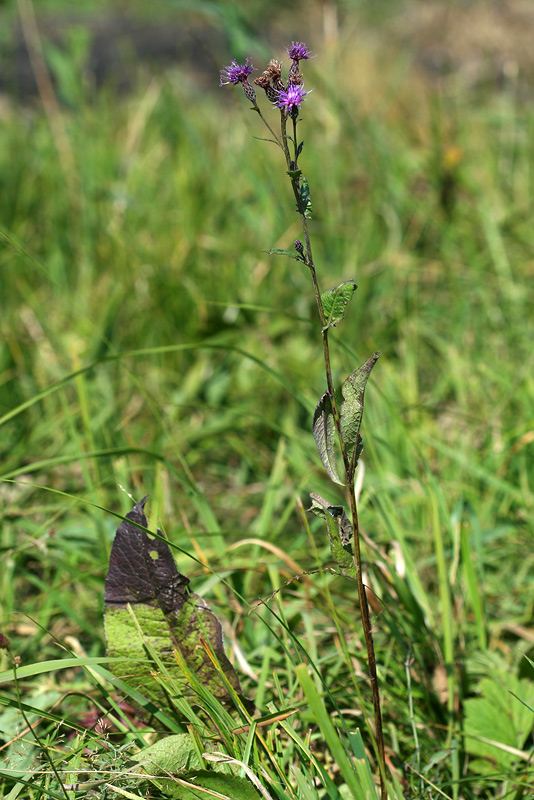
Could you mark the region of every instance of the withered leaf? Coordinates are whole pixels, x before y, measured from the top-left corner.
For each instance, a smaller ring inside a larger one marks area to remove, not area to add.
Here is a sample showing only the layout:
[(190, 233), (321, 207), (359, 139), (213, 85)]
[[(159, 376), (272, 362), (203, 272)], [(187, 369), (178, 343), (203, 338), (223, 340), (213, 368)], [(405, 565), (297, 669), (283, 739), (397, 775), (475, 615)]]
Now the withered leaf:
[[(117, 530), (111, 553), (105, 588), (105, 629), (108, 656), (125, 658), (111, 665), (113, 673), (151, 699), (168, 707), (172, 691), (189, 693), (190, 689), (173, 653), (177, 650), (195, 677), (222, 702), (231, 705), (231, 694), (221, 673), (249, 709), (253, 706), (242, 695), (238, 676), (225, 654), (221, 623), (203, 599), (190, 590), (188, 577), (179, 572), (167, 541), (150, 536), (144, 529), (148, 526), (144, 512), (145, 497), (133, 507)], [(203, 643), (208, 643), (221, 670), (216, 668)], [(155, 663), (146, 663), (150, 655)]]

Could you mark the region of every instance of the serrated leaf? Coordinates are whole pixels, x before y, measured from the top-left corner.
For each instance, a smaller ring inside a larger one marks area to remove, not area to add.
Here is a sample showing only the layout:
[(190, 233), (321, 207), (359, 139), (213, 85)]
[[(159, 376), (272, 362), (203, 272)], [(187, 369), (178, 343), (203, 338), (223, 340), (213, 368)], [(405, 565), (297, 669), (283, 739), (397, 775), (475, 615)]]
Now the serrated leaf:
[(162, 738), (131, 757), (133, 761), (142, 762), (145, 766), (146, 771), (154, 775), (164, 775), (185, 770), (200, 770), (202, 766), (190, 734), (177, 734)]
[(328, 327), (334, 327), (343, 319), (346, 307), (352, 298), (357, 287), (355, 281), (351, 279), (325, 292), (321, 295), (321, 299), (326, 323), (325, 329)]
[[(225, 654), (221, 623), (204, 600), (189, 589), (189, 578), (179, 572), (168, 543), (161, 539), (151, 537), (137, 525), (147, 528), (147, 520), (143, 511), (146, 496), (128, 514), (117, 530), (111, 551), (109, 568), (105, 585), (105, 613), (104, 622), (108, 656), (125, 658), (110, 667), (113, 673), (164, 708), (169, 706), (168, 694), (161, 684), (170, 679), (185, 692), (190, 691), (185, 682), (184, 674), (173, 655), (173, 650), (177, 650), (202, 684), (223, 703), (233, 706), (227, 686), (202, 644), (202, 640), (208, 642), (226, 679), (237, 693), (241, 694), (239, 678)], [(151, 675), (156, 665), (147, 662), (147, 654), (154, 652), (165, 675)]]
[[(187, 773), (180, 775), (176, 781), (158, 779), (152, 782), (162, 790), (165, 796), (177, 800), (199, 800), (203, 798), (210, 800), (210, 798), (222, 796), (234, 800), (260, 800), (260, 794), (247, 779), (234, 775), (205, 770), (201, 770), (194, 773)], [(197, 787), (193, 789), (180, 783), (180, 778)]]
[(344, 400), (341, 404), (340, 411), (341, 432), (345, 447), (352, 469), (356, 468), (357, 462), (362, 450), (361, 440), (359, 433), (363, 415), (365, 387), (371, 371), (374, 365), (380, 356), (380, 352), (375, 352), (364, 364), (348, 376), (342, 386), (342, 393)]
[(313, 434), (322, 462), (331, 480), (337, 484), (344, 485), (337, 473), (335, 458), (335, 423), (332, 411), (331, 399), (327, 391), (325, 392), (316, 407), (314, 414), (312, 426)]
[(340, 568), (342, 573), (348, 577), (356, 580), (356, 573), (350, 540), (352, 536), (352, 526), (343, 506), (329, 504), (326, 500), (316, 493), (311, 493), (312, 505), (309, 511), (323, 518), (326, 523), (332, 558)]
[(312, 213), (312, 206), (310, 193), (308, 181), (304, 175), (302, 177), (302, 182), (300, 188), (300, 195), (302, 203), (304, 209), (304, 213), (306, 218), (310, 218)]
[(291, 251), (284, 249), (276, 248), (265, 251), (269, 254), (278, 255), (282, 255), (287, 256), (301, 262), (306, 263), (303, 257)]
[(353, 530), (352, 525), (347, 515), (343, 505), (336, 505), (329, 503), (317, 493), (311, 493), (312, 505), (309, 510), (316, 515), (324, 518), (327, 512), (336, 520), (339, 531), (341, 543), (343, 547), (350, 546), (350, 541), (353, 534)]

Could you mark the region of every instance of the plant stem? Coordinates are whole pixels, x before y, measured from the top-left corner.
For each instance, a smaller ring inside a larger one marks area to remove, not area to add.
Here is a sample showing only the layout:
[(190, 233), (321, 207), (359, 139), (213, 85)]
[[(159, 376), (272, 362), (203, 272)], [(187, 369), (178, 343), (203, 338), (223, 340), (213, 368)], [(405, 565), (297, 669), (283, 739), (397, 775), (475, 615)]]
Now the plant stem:
[(305, 241), (305, 261), (311, 275), (322, 332), (323, 349), (327, 387), (344, 465), (346, 484), (349, 488), (350, 505), (353, 529), (353, 555), (357, 579), (357, 587), (361, 617), (368, 659), (368, 668), (372, 692), (375, 726), (375, 737), (379, 768), (381, 800), (387, 800), (385, 753), (380, 696), (376, 665), (376, 659), (369, 608), (362, 576), (359, 523), (356, 498), (354, 491), (354, 479), (355, 467), (349, 458), (342, 435), (340, 414), (338, 409), (333, 382), (328, 337), (328, 328), (322, 302), (320, 289), (314, 264), (305, 207), (301, 196), (299, 180), (299, 176), (290, 173), (298, 171), (297, 117), (293, 115), (293, 141), (296, 160), (292, 164), (287, 135), (287, 115), (281, 110), (281, 134), (282, 144), (290, 179), (298, 210), (300, 214)]
[(385, 765), (385, 753), (380, 696), (376, 665), (376, 659), (369, 608), (362, 576), (361, 563), (360, 538), (359, 523), (356, 499), (354, 491), (354, 483), (350, 482), (350, 502), (353, 527), (353, 536), (354, 562), (356, 570), (358, 593), (362, 623), (368, 658), (368, 669), (372, 691), (375, 725), (375, 737), (379, 763), (381, 800), (387, 800), (387, 793)]
[[(375, 724), (375, 736), (379, 767), (381, 800), (387, 800), (387, 793), (385, 763), (385, 751), (380, 696), (376, 665), (376, 659), (369, 608), (362, 576), (359, 523), (356, 498), (354, 491), (354, 478), (355, 468), (350, 462), (341, 431), (341, 421), (334, 390), (328, 340), (328, 328), (323, 308), (320, 290), (313, 258), (306, 215), (296, 178), (291, 179), (301, 218), (306, 247), (306, 262), (311, 274), (322, 331), (323, 349), (327, 387), (343, 460), (347, 485), (350, 489), (349, 493), (353, 531), (354, 560), (361, 617), (368, 659), (368, 668), (372, 692)], [(294, 118), (294, 135), (295, 155), (297, 152), (296, 121)], [(285, 137), (284, 142), (288, 146)]]
[(291, 158), (287, 141), (287, 118), (283, 110), (280, 112), (281, 116), (281, 126), (282, 146), (285, 155), (287, 168), (289, 170), (291, 167)]
[(285, 151), (285, 149), (278, 137), (265, 118), (262, 113), (260, 108), (256, 105), (257, 106), (253, 106), (251, 110), (253, 110), (257, 112), (264, 123), (280, 148)]
[(350, 489), (349, 493), (353, 531), (354, 564), (355, 564), (360, 611), (368, 659), (368, 667), (373, 699), (375, 726), (375, 735), (379, 765), (381, 800), (387, 800), (387, 789), (385, 775), (385, 753), (380, 696), (376, 665), (376, 659), (369, 608), (362, 576), (359, 523), (356, 499), (354, 491), (354, 469), (349, 462), (341, 431), (341, 423), (333, 385), (328, 340), (328, 329), (325, 325), (325, 317), (317, 278), (313, 260), (306, 218), (301, 210), (302, 221), (306, 244), (306, 258), (313, 282), (321, 324), (327, 386), (344, 464), (347, 484)]
[[(321, 324), (327, 386), (343, 459), (347, 484), (350, 489), (349, 493), (353, 530), (353, 555), (356, 572), (360, 611), (368, 659), (368, 668), (372, 692), (374, 711), (376, 745), (379, 765), (381, 800), (387, 800), (387, 792), (385, 766), (385, 752), (379, 687), (376, 666), (376, 659), (369, 608), (362, 576), (359, 524), (356, 499), (354, 491), (354, 468), (349, 460), (341, 430), (341, 422), (336, 400), (332, 376), (328, 339), (328, 331), (320, 291), (313, 259), (307, 221), (299, 194), (298, 199), (306, 245), (306, 262), (310, 270)], [(298, 189), (292, 179), (294, 190)]]

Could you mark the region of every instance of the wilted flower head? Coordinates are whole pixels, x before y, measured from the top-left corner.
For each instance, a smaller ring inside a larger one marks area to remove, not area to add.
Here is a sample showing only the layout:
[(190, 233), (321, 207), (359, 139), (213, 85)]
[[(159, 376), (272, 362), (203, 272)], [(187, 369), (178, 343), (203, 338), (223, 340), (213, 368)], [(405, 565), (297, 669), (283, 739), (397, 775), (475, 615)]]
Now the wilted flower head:
[(254, 83), (264, 89), (266, 95), (269, 101), (275, 102), (278, 96), (278, 91), (274, 89), (271, 84), (271, 80), (267, 72), (268, 71), (264, 71), (261, 76), (255, 78)]
[(275, 59), (271, 59), (269, 63), (268, 68), (266, 72), (272, 80), (274, 86), (278, 88), (282, 88), (283, 86), (281, 77), (282, 73), (282, 63)]
[(307, 46), (304, 42), (296, 42), (292, 41), (291, 46), (286, 48), (289, 56), (292, 60), (297, 62), (301, 60), (308, 60), (309, 58), (313, 58), (316, 56), (311, 56), (311, 52)]
[(293, 62), (293, 64), (289, 71), (288, 76), (288, 82), (291, 84), (296, 84), (301, 85), (303, 82), (303, 76), (298, 70), (298, 66), (296, 66), (297, 62)]
[(294, 84), (290, 84), (287, 89), (283, 89), (278, 92), (278, 97), (275, 105), (288, 112), (290, 112), (297, 108), (299, 108), (306, 96), (311, 90), (305, 92), (303, 85)]
[(279, 90), (283, 89), (284, 85), (281, 77), (282, 73), (282, 64), (275, 59), (271, 59), (267, 68), (262, 74), (262, 75), (254, 79), (254, 83), (264, 89), (267, 97), (271, 102), (276, 102)]
[(220, 72), (220, 86), (231, 84), (234, 85), (245, 82), (250, 74), (254, 71), (252, 60), (251, 58), (249, 67), (249, 58), (247, 57), (245, 65), (239, 65), (234, 59), (229, 66), (225, 66)]

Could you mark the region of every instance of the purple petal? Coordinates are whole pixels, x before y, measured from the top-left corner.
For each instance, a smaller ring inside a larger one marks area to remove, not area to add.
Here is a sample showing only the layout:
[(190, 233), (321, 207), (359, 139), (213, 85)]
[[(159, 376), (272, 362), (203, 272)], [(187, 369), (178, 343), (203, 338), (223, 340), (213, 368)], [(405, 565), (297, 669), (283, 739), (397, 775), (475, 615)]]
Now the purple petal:
[(279, 91), (277, 100), (275, 104), (278, 108), (290, 110), (295, 106), (299, 108), (304, 100), (311, 90), (305, 91), (303, 85), (294, 84), (290, 84), (287, 89), (283, 89)]
[(240, 65), (234, 60), (232, 60), (231, 64), (224, 67), (220, 72), (220, 86), (231, 84), (236, 85), (245, 81), (254, 70), (252, 60), (247, 57), (245, 65)]
[(286, 48), (287, 54), (295, 61), (306, 60), (316, 56), (311, 56), (311, 52), (307, 46), (304, 42), (296, 42), (292, 41), (291, 46)]

